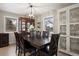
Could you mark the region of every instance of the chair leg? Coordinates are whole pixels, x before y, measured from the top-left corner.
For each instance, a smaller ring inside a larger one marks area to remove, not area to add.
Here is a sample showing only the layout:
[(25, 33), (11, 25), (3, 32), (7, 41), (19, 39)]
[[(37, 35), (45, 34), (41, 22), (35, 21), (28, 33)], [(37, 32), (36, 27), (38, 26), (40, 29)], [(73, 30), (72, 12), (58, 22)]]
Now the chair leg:
[(57, 57), (57, 52), (56, 55)]
[(25, 53), (24, 51), (24, 55), (25, 57)]
[(15, 52), (16, 54), (18, 49), (16, 45), (16, 50)]
[(20, 56), (22, 56), (22, 50), (20, 50)]
[(25, 50), (23, 50), (24, 56), (26, 55)]
[(20, 56), (20, 48), (18, 51), (18, 56)]
[(18, 52), (18, 56), (21, 56), (21, 49), (19, 47)]

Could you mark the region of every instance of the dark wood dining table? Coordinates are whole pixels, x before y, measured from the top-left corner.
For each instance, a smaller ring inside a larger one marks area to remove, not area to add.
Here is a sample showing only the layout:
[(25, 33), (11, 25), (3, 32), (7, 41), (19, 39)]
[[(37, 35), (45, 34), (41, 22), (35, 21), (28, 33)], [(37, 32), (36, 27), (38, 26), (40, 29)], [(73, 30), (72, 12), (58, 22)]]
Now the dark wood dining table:
[(50, 43), (50, 39), (48, 38), (41, 38), (43, 37), (39, 38), (34, 37), (36, 38), (30, 38), (25, 35), (24, 37), (23, 35), (24, 40), (26, 40), (34, 47), (38, 49), (40, 49), (47, 44), (49, 44)]

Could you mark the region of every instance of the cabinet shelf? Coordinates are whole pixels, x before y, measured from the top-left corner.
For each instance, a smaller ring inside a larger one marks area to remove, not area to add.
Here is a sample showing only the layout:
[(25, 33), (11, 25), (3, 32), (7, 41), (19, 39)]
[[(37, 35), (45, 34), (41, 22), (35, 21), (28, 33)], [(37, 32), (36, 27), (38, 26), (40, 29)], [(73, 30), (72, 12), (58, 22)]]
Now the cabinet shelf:
[(60, 24), (60, 26), (65, 25), (66, 27), (66, 24)]
[(77, 23), (69, 23), (72, 25), (79, 24), (79, 22), (75, 22)]
[(66, 35), (61, 35), (63, 34), (59, 35), (63, 37), (69, 37)]
[(70, 36), (70, 38), (79, 38), (79, 36)]

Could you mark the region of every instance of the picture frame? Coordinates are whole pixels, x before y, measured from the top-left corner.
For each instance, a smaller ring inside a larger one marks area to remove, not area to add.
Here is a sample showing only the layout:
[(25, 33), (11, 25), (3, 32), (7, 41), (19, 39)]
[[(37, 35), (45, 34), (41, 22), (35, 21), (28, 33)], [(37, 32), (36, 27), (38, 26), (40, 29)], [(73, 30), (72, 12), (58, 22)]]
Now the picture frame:
[(18, 31), (18, 19), (14, 17), (6, 16), (4, 16), (4, 32), (13, 32)]

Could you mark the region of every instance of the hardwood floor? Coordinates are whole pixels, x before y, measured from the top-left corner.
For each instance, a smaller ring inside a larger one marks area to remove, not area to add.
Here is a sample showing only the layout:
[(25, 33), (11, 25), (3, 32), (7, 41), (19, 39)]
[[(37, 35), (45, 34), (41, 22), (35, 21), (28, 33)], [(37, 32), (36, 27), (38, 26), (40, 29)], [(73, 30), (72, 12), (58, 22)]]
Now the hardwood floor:
[[(9, 45), (9, 46), (1, 48), (0, 49), (0, 56), (18, 56), (15, 51), (16, 50), (16, 46), (14, 45)], [(26, 56), (27, 56), (31, 53), (27, 53)]]
[[(16, 52), (15, 54), (15, 49), (16, 49), (15, 45), (9, 45), (9, 46), (1, 48), (0, 49), (0, 56), (17, 56)], [(59, 52), (58, 55), (59, 56), (67, 56), (69, 55), (65, 54)], [(28, 53), (25, 55), (28, 56), (30, 54)]]
[(15, 45), (9, 45), (9, 46), (1, 48), (0, 49), (0, 56), (16, 56), (15, 49)]

